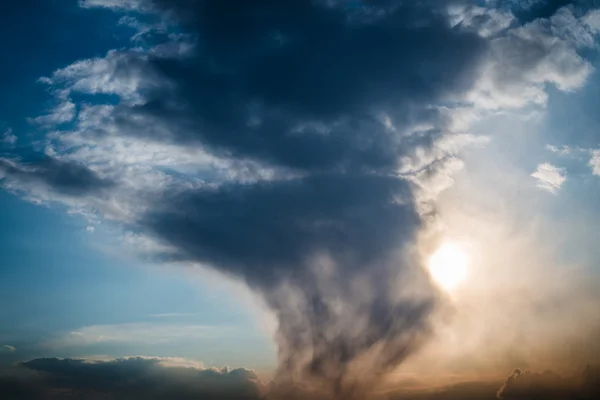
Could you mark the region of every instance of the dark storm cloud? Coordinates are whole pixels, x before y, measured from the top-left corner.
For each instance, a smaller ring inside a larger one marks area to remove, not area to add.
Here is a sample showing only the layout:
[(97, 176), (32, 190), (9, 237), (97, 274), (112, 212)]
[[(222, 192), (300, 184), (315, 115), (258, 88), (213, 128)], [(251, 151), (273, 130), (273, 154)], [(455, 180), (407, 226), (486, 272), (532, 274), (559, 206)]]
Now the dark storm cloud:
[(301, 278), (313, 255), (324, 249), (337, 259), (345, 260), (347, 273), (354, 273), (351, 268), (358, 268), (389, 256), (389, 252), (402, 243), (411, 241), (420, 222), (412, 206), (412, 195), (406, 183), (393, 177), (345, 174), (313, 176), (307, 178), (257, 183), (252, 185), (238, 184), (225, 185), (216, 189), (210, 189), (164, 195), (163, 210), (156, 209), (142, 220), (150, 229), (179, 248), (192, 259), (214, 262), (225, 270), (244, 277), (253, 284), (263, 287), (271, 286), (283, 277)]
[(12, 376), (0, 377), (0, 398), (9, 400), (48, 399), (68, 399), (72, 398), (121, 400), (152, 399), (203, 399), (226, 400), (257, 400), (261, 398), (261, 384), (254, 372), (244, 369), (204, 369), (164, 366), (161, 359), (143, 358), (131, 358), (102, 362), (91, 362), (73, 359), (46, 358), (32, 360), (22, 364), (22, 371), (14, 370)]
[[(422, 226), (410, 185), (397, 172), (403, 156), (426, 154), (448, 130), (447, 115), (438, 107), (462, 99), (478, 77), (480, 63), (488, 48), (486, 41), (471, 30), (451, 26), (447, 14), (448, 1), (346, 1), (270, 0), (239, 1), (145, 0), (139, 10), (159, 13), (195, 40), (195, 52), (166, 57), (163, 53), (117, 52), (58, 71), (48, 82), (64, 84), (70, 92), (118, 94), (122, 103), (91, 115), (79, 113), (80, 124), (90, 125), (84, 134), (99, 137), (117, 134), (132, 135), (154, 141), (196, 146), (234, 161), (251, 161), (283, 172), (286, 179), (240, 184), (219, 184), (199, 189), (174, 189), (162, 195), (145, 197), (147, 213), (136, 215), (136, 228), (169, 244), (176, 259), (202, 262), (246, 281), (265, 298), (279, 319), (280, 366), (277, 383), (318, 387), (340, 399), (360, 398), (384, 374), (415, 352), (429, 332), (428, 316), (439, 300), (419, 262), (416, 250), (417, 235)], [(74, 193), (106, 187), (106, 182), (75, 165), (69, 175), (60, 168), (38, 167), (30, 172), (13, 172)], [(94, 61), (101, 77), (88, 74)]]
[[(151, 233), (174, 248), (178, 258), (206, 263), (244, 280), (262, 294), (279, 319), (280, 370), (277, 378), (289, 382), (304, 381), (328, 387), (339, 398), (361, 397), (360, 392), (415, 351), (429, 331), (427, 316), (435, 305), (437, 296), (419, 265), (414, 249), (421, 224), (409, 185), (397, 176), (401, 156), (431, 149), (434, 142), (447, 132), (446, 119), (434, 105), (458, 99), (473, 85), (487, 43), (475, 33), (451, 27), (446, 16), (447, 2), (432, 1), (418, 2), (385, 1), (361, 2), (293, 1), (157, 1), (145, 2), (145, 9), (161, 13), (196, 38), (196, 55), (176, 58), (148, 57), (153, 80), (159, 75), (169, 85), (156, 85), (144, 94), (144, 103), (121, 104), (112, 116), (122, 132), (154, 140), (199, 145), (218, 154), (296, 172), (293, 179), (170, 192), (160, 197), (138, 221), (140, 230)], [(399, 282), (419, 295), (402, 297)]]
[[(148, 103), (120, 109), (120, 122), (127, 128), (143, 115), (167, 121), (173, 126), (171, 140), (184, 141), (197, 140), (219, 152), (241, 158), (251, 158), (292, 168), (315, 170), (347, 169), (382, 170), (397, 167), (398, 157), (420, 145), (427, 147), (441, 134), (444, 124), (438, 112), (428, 106), (442, 99), (451, 99), (469, 89), (486, 43), (477, 35), (450, 27), (439, 2), (411, 3), (388, 1), (371, 2), (367, 5), (318, 1), (254, 1), (250, 2), (174, 1), (155, 0), (154, 6), (182, 19), (185, 26), (197, 36), (198, 56), (187, 60), (156, 58), (149, 61), (164, 78), (175, 85), (175, 92), (148, 94)], [(417, 137), (391, 133), (381, 120), (384, 116), (401, 128), (420, 123), (431, 123), (437, 127)], [(129, 129), (144, 134), (144, 129)]]
[(76, 196), (80, 196), (92, 194), (96, 194), (103, 190), (114, 186), (114, 182), (100, 177), (93, 171), (85, 166), (66, 161), (59, 160), (55, 158), (44, 156), (41, 160), (28, 163), (17, 163), (4, 159), (0, 159), (0, 172), (9, 178), (13, 178), (26, 183), (39, 184), (47, 186), (60, 193)]
[[(395, 278), (404, 270), (406, 280), (422, 278), (412, 260), (397, 258), (395, 253), (415, 243), (415, 232), (421, 222), (412, 205), (412, 196), (406, 183), (395, 178), (380, 176), (351, 176), (346, 174), (310, 177), (285, 181), (230, 186), (169, 196), (164, 200), (165, 210), (146, 217), (144, 223), (155, 233), (183, 252), (182, 257), (217, 265), (221, 270), (240, 276), (264, 294), (269, 304), (276, 310), (280, 323), (279, 340), (283, 373), (301, 372), (335, 384), (341, 390), (351, 374), (349, 366), (360, 363), (361, 358), (380, 345), (376, 359), (369, 360), (370, 371), (363, 372), (364, 376), (351, 378), (359, 381), (395, 366), (412, 352), (427, 329), (426, 317), (433, 307), (434, 298), (394, 301)], [(320, 254), (326, 255), (340, 269), (336, 280), (321, 288), (312, 268), (316, 265)], [(292, 307), (288, 302), (287, 292), (283, 297), (276, 290), (283, 281), (301, 289), (303, 298)], [(331, 297), (343, 302), (348, 310), (334, 311)], [(363, 294), (355, 290), (373, 291), (370, 299), (363, 304), (358, 300)], [(357, 277), (368, 280), (366, 287), (351, 287)], [(308, 361), (302, 358), (308, 350), (312, 353)], [(333, 335), (326, 331), (334, 329), (340, 331)], [(349, 331), (342, 330), (349, 322)]]

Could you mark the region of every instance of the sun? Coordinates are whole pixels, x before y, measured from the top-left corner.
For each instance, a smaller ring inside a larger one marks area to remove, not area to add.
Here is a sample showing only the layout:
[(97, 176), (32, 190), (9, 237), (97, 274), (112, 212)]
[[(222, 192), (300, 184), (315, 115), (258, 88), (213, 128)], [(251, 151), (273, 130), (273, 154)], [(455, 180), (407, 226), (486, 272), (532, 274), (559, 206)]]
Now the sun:
[(460, 247), (453, 243), (447, 242), (437, 249), (431, 256), (428, 262), (428, 269), (432, 278), (439, 286), (448, 291), (450, 291), (456, 288), (465, 281), (468, 273), (468, 256)]

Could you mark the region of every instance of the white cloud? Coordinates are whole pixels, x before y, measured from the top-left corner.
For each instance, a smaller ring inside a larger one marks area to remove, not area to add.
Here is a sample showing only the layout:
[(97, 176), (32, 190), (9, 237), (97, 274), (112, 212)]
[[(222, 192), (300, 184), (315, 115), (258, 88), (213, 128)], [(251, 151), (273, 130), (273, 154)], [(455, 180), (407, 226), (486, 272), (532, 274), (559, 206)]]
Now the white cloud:
[(591, 10), (582, 18), (583, 22), (587, 25), (591, 32), (595, 34), (599, 34), (600, 32), (600, 10)]
[(597, 176), (600, 176), (600, 150), (592, 150), (591, 153), (591, 157), (589, 161), (589, 165), (592, 169), (592, 173)]
[(11, 353), (16, 351), (16, 348), (12, 346), (8, 345), (3, 345), (1, 346), (0, 347), (0, 352), (7, 352)]
[(452, 156), (441, 160), (429, 167), (411, 176), (406, 178), (417, 185), (419, 189), (417, 196), (418, 199), (426, 202), (437, 197), (440, 193), (449, 188), (454, 184), (454, 180), (453, 175), (464, 168), (464, 162), (456, 157)]
[(553, 83), (559, 90), (568, 91), (580, 88), (592, 72), (592, 65), (578, 54), (575, 43), (557, 36), (555, 21), (536, 20), (523, 26), (509, 30), (505, 35), (491, 40), (490, 45), (491, 49), (482, 69), (479, 79), (466, 98), (476, 107), (495, 110), (520, 108), (529, 105), (545, 106), (548, 96), (544, 86)]
[(3, 134), (1, 140), (0, 138), (0, 142), (1, 142), (8, 145), (12, 147), (16, 144), (17, 140), (17, 136), (13, 134), (12, 128), (8, 128)]
[[(286, 178), (291, 173), (244, 160), (233, 160), (222, 154), (214, 155), (197, 143), (185, 145), (174, 142), (172, 138), (185, 136), (186, 125), (172, 126), (151, 114), (123, 115), (118, 105), (144, 104), (153, 89), (168, 90), (175, 88), (149, 61), (151, 57), (181, 58), (193, 51), (193, 41), (188, 37), (171, 35), (169, 41), (150, 49), (140, 48), (108, 51), (105, 56), (77, 61), (40, 80), (52, 86), (56, 96), (62, 103), (49, 114), (33, 119), (41, 125), (73, 121), (73, 128), (51, 132), (47, 137), (45, 153), (59, 159), (87, 166), (101, 177), (115, 181), (117, 185), (103, 197), (75, 198), (51, 191), (47, 187), (13, 180), (6, 183), (8, 189), (24, 192), (27, 199), (38, 202), (58, 202), (66, 205), (72, 213), (80, 214), (89, 220), (88, 232), (93, 232), (93, 225), (100, 217), (129, 223), (146, 211), (150, 201), (161, 193), (188, 187), (216, 186), (228, 181), (251, 181)], [(564, 9), (551, 19), (535, 21), (524, 26), (510, 29), (516, 22), (511, 13), (479, 7), (462, 7), (451, 10), (452, 22), (476, 31), (488, 41), (491, 49), (485, 60), (478, 80), (465, 99), (472, 103), (465, 106), (463, 98), (459, 99), (461, 106), (442, 109), (445, 130), (433, 146), (417, 147), (401, 160), (400, 174), (410, 175), (427, 195), (433, 197), (453, 183), (452, 175), (462, 168), (461, 152), (470, 146), (486, 145), (490, 138), (469, 134), (471, 123), (491, 113), (517, 109), (531, 105), (543, 106), (547, 102), (546, 84), (553, 84), (561, 90), (574, 90), (584, 84), (593, 67), (577, 53), (577, 46), (589, 43), (589, 36), (600, 24), (600, 16), (591, 12), (581, 18), (575, 17), (570, 9)], [(118, 10), (147, 11), (150, 4), (142, 0), (81, 0), (80, 5), (85, 8), (100, 7)], [(540, 182), (538, 186), (550, 191), (558, 190), (566, 178), (558, 171), (553, 175), (547, 170), (539, 169), (533, 174)], [(113, 95), (117, 101), (110, 104), (74, 104), (70, 95), (77, 93)], [(140, 251), (149, 253), (158, 248), (158, 244), (132, 234), (127, 237), (127, 244), (139, 246)], [(162, 26), (149, 26), (127, 15), (119, 23), (129, 25), (143, 36), (150, 29), (162, 29)], [(390, 131), (399, 134), (388, 117)], [(431, 126), (413, 129), (436, 129)]]
[(489, 143), (490, 138), (485, 136), (478, 136), (467, 133), (458, 133), (456, 134), (448, 134), (443, 136), (435, 142), (435, 144), (429, 148), (416, 148), (414, 152), (402, 158), (401, 163), (400, 174), (413, 174), (421, 172), (424, 169), (442, 161), (456, 156), (469, 147), (482, 146)]
[(37, 117), (32, 121), (41, 125), (53, 125), (66, 123), (71, 121), (74, 119), (76, 112), (76, 107), (74, 103), (69, 100), (66, 100), (54, 108), (49, 114)]
[(556, 12), (551, 18), (551, 28), (554, 35), (570, 42), (579, 47), (594, 47), (595, 43), (595, 38), (594, 19), (593, 15), (590, 17), (591, 12), (582, 18), (576, 16), (573, 12), (573, 7), (563, 7)]
[(56, 398), (57, 394), (64, 398), (69, 397), (74, 394), (82, 394), (86, 398), (100, 399), (109, 397), (122, 399), (141, 398), (148, 399), (157, 397), (173, 399), (192, 398), (199, 399), (228, 398), (261, 399), (266, 389), (255, 372), (244, 368), (231, 369), (227, 366), (219, 368), (205, 368), (203, 363), (183, 358), (135, 356), (115, 359), (103, 356), (95, 358), (84, 357), (80, 358), (38, 358), (21, 363), (20, 368), (43, 373), (44, 380), (37, 379), (37, 374), (25, 374), (14, 382), (14, 387), (28, 394), (32, 387), (36, 398)]
[(124, 324), (101, 325), (95, 325), (83, 327), (75, 331), (70, 332), (45, 344), (46, 346), (56, 348), (86, 346), (101, 343), (133, 343), (150, 345), (172, 343), (180, 341), (195, 341), (223, 336), (233, 331), (231, 327), (181, 324), (171, 324), (167, 325), (151, 323), (122, 323)]
[(139, 20), (129, 15), (122, 17), (119, 21), (119, 25), (126, 26), (135, 30), (135, 34), (129, 39), (134, 42), (143, 43), (145, 39), (155, 33), (167, 34), (168, 24), (164, 21), (160, 21), (156, 23), (146, 23)]
[(83, 8), (107, 8), (117, 10), (134, 11), (148, 9), (148, 1), (142, 0), (79, 0), (79, 6)]
[(462, 4), (460, 5), (454, 5), (449, 8), (450, 21), (453, 26), (459, 25), (475, 30), (480, 36), (485, 37), (496, 35), (509, 27), (515, 19), (511, 12), (502, 10), (485, 8), (483, 7)]
[(547, 150), (551, 151), (551, 152), (562, 156), (566, 156), (571, 154), (575, 149), (570, 146), (560, 146), (560, 147), (553, 145), (547, 145), (546, 148)]
[(62, 85), (67, 93), (72, 92), (79, 92), (89, 94), (113, 94), (130, 103), (139, 103), (144, 101), (144, 91), (150, 90), (169, 85), (168, 80), (164, 79), (147, 61), (147, 53), (132, 49), (127, 51), (110, 50), (105, 57), (80, 60), (64, 68), (55, 71), (50, 78), (43, 78), (42, 81), (53, 85)]
[(199, 361), (181, 357), (162, 357), (138, 355), (121, 357), (117, 359), (111, 356), (105, 355), (96, 355), (92, 356), (82, 356), (74, 357), (74, 359), (85, 361), (87, 363), (104, 363), (114, 361), (144, 360), (155, 361), (159, 365), (166, 368), (184, 368), (205, 369), (205, 364), (201, 361)]
[(552, 193), (556, 193), (560, 189), (562, 185), (566, 180), (566, 169), (557, 167), (549, 163), (543, 163), (538, 165), (537, 169), (531, 176), (538, 180), (537, 187)]
[(600, 150), (592, 148), (583, 148), (576, 146), (570, 146), (566, 145), (562, 146), (547, 145), (546, 148), (553, 153), (563, 158), (568, 158), (575, 161), (587, 164), (590, 168), (593, 175), (600, 176)]

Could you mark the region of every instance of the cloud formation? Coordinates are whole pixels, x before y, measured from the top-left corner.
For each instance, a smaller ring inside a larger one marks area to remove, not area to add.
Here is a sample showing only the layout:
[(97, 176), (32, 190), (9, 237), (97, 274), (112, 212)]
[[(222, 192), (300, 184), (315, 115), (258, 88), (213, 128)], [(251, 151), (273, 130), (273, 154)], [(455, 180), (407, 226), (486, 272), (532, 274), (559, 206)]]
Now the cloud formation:
[(8, 345), (3, 345), (1, 346), (0, 347), (0, 352), (8, 352), (10, 353), (15, 352), (16, 348), (14, 346)]
[[(576, 15), (572, 8), (553, 7), (551, 12), (533, 5), (520, 15), (511, 8), (494, 8), (431, 0), (412, 2), (381, 0), (370, 2), (298, 1), (81, 0), (81, 7), (145, 14), (174, 29), (162, 41), (141, 44), (135, 48), (109, 51), (105, 56), (78, 61), (42, 79), (62, 102), (54, 111), (33, 120), (57, 128), (46, 137), (43, 161), (31, 162), (18, 157), (0, 159), (0, 172), (10, 188), (42, 192), (73, 207), (88, 209), (158, 243), (157, 259), (201, 263), (243, 280), (263, 297), (279, 319), (279, 383), (317, 388), (340, 398), (358, 397), (383, 375), (417, 351), (430, 332), (429, 317), (441, 300), (422, 268), (417, 249), (419, 233), (428, 226), (423, 204), (452, 183), (451, 174), (463, 166), (458, 154), (467, 146), (488, 141), (468, 133), (470, 122), (485, 113), (546, 106), (548, 84), (564, 91), (579, 89), (591, 73), (591, 66), (579, 53), (597, 33), (595, 14)], [(566, 179), (564, 170), (542, 163), (533, 175), (541, 188), (555, 193)], [(100, 97), (97, 103), (77, 102), (78, 96)]]
[[(253, 371), (242, 368), (207, 368), (184, 359), (152, 357), (128, 357), (119, 359), (100, 361), (76, 359), (41, 358), (24, 362), (0, 374), (0, 394), (5, 400), (69, 399), (73, 398), (122, 400), (153, 399), (265, 400), (270, 398), (277, 390), (276, 386), (263, 383)], [(551, 371), (533, 372), (516, 369), (502, 383), (495, 380), (474, 380), (435, 386), (429, 386), (418, 380), (399, 382), (397, 387), (383, 392), (364, 395), (363, 399), (382, 400), (408, 399), (413, 400), (489, 400), (493, 399), (510, 400), (596, 400), (600, 394), (600, 368), (588, 365), (583, 371), (574, 375), (562, 375)], [(316, 393), (308, 393), (306, 397), (301, 396), (308, 389), (304, 387), (299, 389), (287, 399), (309, 398), (313, 400), (325, 399)]]
[(91, 345), (101, 343), (130, 343), (152, 345), (171, 343), (177, 340), (186, 340), (193, 342), (208, 338), (221, 337), (231, 332), (233, 328), (186, 324), (168, 324), (170, 325), (151, 323), (122, 323), (124, 324), (101, 325), (94, 325), (82, 327), (67, 333), (56, 339), (49, 341), (46, 345), (53, 348), (60, 348)]
[(188, 399), (257, 400), (261, 398), (262, 384), (254, 372), (246, 369), (212, 368), (206, 369), (184, 365), (176, 360), (144, 357), (133, 357), (106, 361), (94, 361), (71, 359), (43, 358), (25, 362), (11, 375), (0, 378), (0, 394), (3, 399), (68, 399), (72, 398), (121, 400), (130, 399)]
[(0, 143), (4, 144), (6, 146), (12, 147), (16, 144), (17, 140), (17, 136), (13, 134), (13, 132), (11, 128), (7, 128), (4, 132), (0, 141)]
[(545, 190), (551, 193), (555, 193), (560, 189), (562, 185), (566, 180), (566, 169), (557, 167), (549, 163), (543, 163), (538, 165), (537, 169), (531, 176), (538, 180), (537, 187), (543, 190)]
[(600, 150), (591, 150), (591, 156), (588, 164), (592, 170), (592, 173), (597, 176), (600, 176)]
[(49, 157), (43, 157), (41, 160), (25, 164), (2, 158), (0, 158), (0, 173), (2, 178), (28, 184), (45, 186), (62, 193), (75, 196), (82, 196), (90, 194), (98, 194), (114, 185), (112, 181), (99, 177), (96, 173), (85, 166)]

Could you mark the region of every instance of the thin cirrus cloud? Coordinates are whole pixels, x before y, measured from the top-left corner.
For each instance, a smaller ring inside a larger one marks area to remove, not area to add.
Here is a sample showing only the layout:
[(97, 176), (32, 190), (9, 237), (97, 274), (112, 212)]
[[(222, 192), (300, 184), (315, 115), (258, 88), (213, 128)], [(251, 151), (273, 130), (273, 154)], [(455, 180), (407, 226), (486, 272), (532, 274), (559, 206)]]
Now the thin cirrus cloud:
[[(594, 68), (582, 54), (594, 46), (598, 28), (595, 10), (530, 5), (528, 10), (451, 4), (436, 1), (408, 2), (385, 1), (349, 6), (339, 2), (263, 2), (159, 0), (83, 0), (78, 3), (90, 12), (99, 7), (141, 18), (156, 18), (163, 24), (147, 25), (147, 29), (172, 29), (168, 34), (144, 35), (132, 48), (107, 51), (104, 56), (75, 61), (43, 78), (61, 106), (32, 120), (49, 128), (38, 161), (16, 153), (0, 159), (0, 170), (8, 189), (43, 202), (59, 202), (93, 220), (104, 219), (156, 243), (155, 260), (201, 263), (243, 280), (261, 296), (278, 317), (280, 365), (276, 377), (286, 385), (300, 382), (344, 399), (366, 393), (383, 375), (419, 350), (431, 335), (430, 317), (444, 302), (429, 281), (415, 252), (418, 234), (429, 227), (421, 203), (433, 203), (437, 194), (453, 184), (453, 175), (463, 167), (462, 152), (485, 146), (491, 138), (470, 134), (470, 124), (491, 114), (546, 107), (549, 85), (561, 92), (576, 91), (586, 83)], [(92, 326), (69, 336), (69, 340), (117, 340), (134, 335), (158, 340), (139, 326)], [(545, 162), (532, 175), (541, 189), (557, 192), (566, 180), (566, 171)]]
[(16, 143), (18, 139), (16, 135), (15, 136), (11, 128), (7, 128), (4, 132), (0, 141), (3, 145), (10, 147), (13, 147)]
[(224, 327), (182, 324), (177, 324), (125, 323), (123, 324), (101, 325), (86, 326), (68, 333), (59, 338), (46, 343), (46, 346), (62, 348), (105, 343), (125, 343), (148, 344), (172, 343), (179, 341), (189, 341), (213, 338), (232, 333), (233, 327)]
[(16, 348), (14, 346), (8, 345), (4, 345), (0, 346), (0, 351), (5, 352), (7, 352), (12, 353), (16, 351)]

